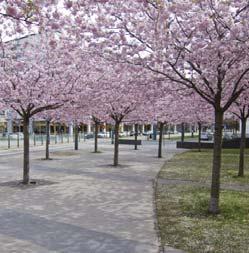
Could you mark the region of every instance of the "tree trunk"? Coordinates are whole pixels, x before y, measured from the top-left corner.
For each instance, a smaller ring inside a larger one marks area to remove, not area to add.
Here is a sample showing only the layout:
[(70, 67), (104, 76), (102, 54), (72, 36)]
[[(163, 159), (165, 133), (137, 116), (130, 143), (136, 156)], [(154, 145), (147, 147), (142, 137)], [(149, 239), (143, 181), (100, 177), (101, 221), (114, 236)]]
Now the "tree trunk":
[(135, 124), (135, 136), (134, 134), (135, 138), (135, 145), (134, 149), (137, 150), (138, 150), (137, 144), (138, 136), (138, 124)]
[(198, 151), (201, 152), (201, 136), (202, 128), (201, 130), (202, 126), (200, 122), (198, 122)]
[(183, 122), (181, 125), (181, 142), (183, 143), (184, 142), (185, 134), (185, 125)]
[(221, 163), (222, 143), (222, 138), (223, 118), (223, 112), (220, 110), (215, 109), (215, 126), (214, 141), (213, 160), (212, 177), (211, 192), (211, 196), (209, 206), (209, 211), (211, 214), (215, 214), (219, 213), (219, 205), (220, 185), (220, 177)]
[(155, 124), (153, 124), (153, 140), (155, 140), (156, 142), (157, 138), (157, 125)]
[(98, 130), (99, 126), (98, 122), (95, 122), (95, 139), (94, 148), (94, 152), (97, 153), (98, 151)]
[(119, 150), (119, 132), (120, 122), (116, 121), (115, 124), (115, 131), (114, 136), (115, 134), (114, 147), (114, 166), (118, 166), (118, 162)]
[(243, 177), (244, 175), (244, 156), (246, 144), (246, 124), (247, 118), (243, 117), (241, 120), (241, 132), (240, 149), (240, 153), (239, 168), (238, 175), (239, 177)]
[(159, 125), (159, 139), (158, 154), (158, 158), (162, 158), (162, 148), (163, 134), (164, 123), (162, 122), (160, 122)]
[(23, 127), (24, 141), (24, 145), (23, 162), (23, 184), (29, 184), (29, 179), (30, 181), (29, 175), (30, 167), (29, 150), (29, 117), (27, 116), (23, 118)]
[(47, 120), (46, 123), (46, 154), (45, 159), (48, 160), (50, 159), (49, 153), (50, 137), (50, 120)]
[(75, 128), (74, 143), (74, 149), (77, 150), (78, 150), (79, 136), (78, 126), (76, 123)]

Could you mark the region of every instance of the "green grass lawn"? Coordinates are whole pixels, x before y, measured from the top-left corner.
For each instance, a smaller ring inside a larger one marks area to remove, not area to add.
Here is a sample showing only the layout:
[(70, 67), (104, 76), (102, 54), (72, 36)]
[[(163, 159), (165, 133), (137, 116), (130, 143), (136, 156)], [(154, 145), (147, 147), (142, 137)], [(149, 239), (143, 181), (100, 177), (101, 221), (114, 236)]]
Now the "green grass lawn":
[[(170, 162), (169, 160), (158, 176), (162, 178), (173, 179), (194, 180), (202, 182), (211, 182), (212, 154), (212, 150), (203, 150), (201, 152), (194, 150), (187, 152), (183, 153), (176, 156)], [(223, 151), (222, 158), (221, 181), (222, 183), (231, 184), (236, 183), (245, 184), (249, 184), (249, 149), (246, 150), (245, 159), (245, 178), (237, 178), (238, 171), (239, 159), (239, 150), (231, 149), (227, 149)]]
[[(241, 179), (237, 177), (238, 161), (238, 150), (223, 150), (222, 171), (221, 179), (223, 186), (228, 185), (234, 187), (234, 190), (222, 190), (221, 193), (220, 205), (221, 213), (215, 217), (207, 213), (210, 190), (209, 188), (211, 171), (212, 151), (206, 150), (200, 153), (196, 151), (192, 151), (177, 155), (163, 167), (159, 175), (159, 179), (169, 179), (168, 183), (164, 184), (158, 183), (156, 190), (156, 204), (159, 228), (161, 237), (162, 245), (167, 245), (181, 249), (187, 252), (200, 253), (244, 253), (249, 252), (249, 192), (239, 191), (236, 186), (241, 186), (248, 190), (249, 184), (249, 150), (246, 151), (246, 169), (245, 178)], [(183, 181), (185, 180), (193, 180), (194, 182)], [(178, 179), (171, 182), (170, 179)]]

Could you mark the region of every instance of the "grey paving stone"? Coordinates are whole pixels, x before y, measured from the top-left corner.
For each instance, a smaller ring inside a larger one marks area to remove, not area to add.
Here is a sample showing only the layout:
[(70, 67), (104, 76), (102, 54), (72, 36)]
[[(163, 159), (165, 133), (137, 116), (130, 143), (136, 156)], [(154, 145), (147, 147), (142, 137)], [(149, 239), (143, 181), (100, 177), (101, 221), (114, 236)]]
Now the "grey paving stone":
[[(159, 246), (154, 225), (153, 198), (153, 180), (163, 163), (177, 152), (172, 144), (165, 146), (165, 159), (156, 159), (157, 148), (155, 144), (144, 144), (139, 151), (135, 151), (129, 146), (120, 146), (120, 166), (116, 167), (111, 166), (113, 154), (113, 146), (104, 141), (100, 142), (100, 149), (103, 153), (95, 154), (91, 153), (92, 142), (80, 143), (80, 150), (71, 155), (73, 150), (69, 150), (70, 146), (66, 146), (63, 150), (54, 150), (50, 156), (55, 159), (48, 161), (40, 160), (44, 155), (43, 150), (31, 153), (31, 175), (33, 179), (40, 180), (38, 185), (27, 187), (16, 187), (14, 183), (22, 177), (22, 158), (20, 154), (0, 156), (0, 253), (52, 253), (56, 252), (65, 253), (157, 253)], [(177, 253), (177, 251), (165, 251)]]

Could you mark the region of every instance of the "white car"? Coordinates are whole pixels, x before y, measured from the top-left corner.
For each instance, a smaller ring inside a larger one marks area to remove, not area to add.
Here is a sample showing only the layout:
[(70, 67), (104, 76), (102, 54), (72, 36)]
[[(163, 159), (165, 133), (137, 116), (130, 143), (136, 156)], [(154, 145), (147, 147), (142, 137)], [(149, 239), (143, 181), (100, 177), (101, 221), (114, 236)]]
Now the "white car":
[(225, 132), (223, 135), (223, 139), (225, 140), (229, 140), (233, 139), (233, 133), (231, 132)]
[(119, 136), (122, 137), (127, 136), (125, 132), (119, 132)]
[(146, 136), (153, 135), (153, 131), (146, 131), (148, 132), (143, 132), (143, 135)]
[(102, 132), (99, 132), (98, 134), (98, 138), (106, 138), (106, 133)]
[(200, 139), (202, 140), (206, 140), (207, 141), (212, 140), (213, 136), (211, 133), (207, 132), (202, 132), (201, 135)]
[(17, 133), (19, 132), (15, 133), (13, 133), (9, 134), (10, 138), (13, 139), (19, 139), (17, 138), (22, 139), (23, 139), (24, 136), (22, 132)]

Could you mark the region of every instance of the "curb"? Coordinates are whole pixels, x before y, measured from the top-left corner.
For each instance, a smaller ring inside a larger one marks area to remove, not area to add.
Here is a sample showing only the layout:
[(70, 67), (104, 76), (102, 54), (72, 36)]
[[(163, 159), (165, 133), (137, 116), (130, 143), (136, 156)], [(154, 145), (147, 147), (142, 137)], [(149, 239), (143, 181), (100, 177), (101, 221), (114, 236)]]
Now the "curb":
[(154, 220), (154, 224), (159, 244), (159, 249), (158, 253), (187, 253), (181, 250), (166, 246), (165, 247), (162, 243), (160, 232), (160, 226), (158, 222), (158, 217), (157, 213), (158, 213), (156, 201), (157, 190), (159, 183), (158, 184), (159, 179), (159, 175), (162, 168), (166, 165), (167, 161), (165, 161), (163, 165), (160, 169), (155, 178), (152, 182), (153, 186), (153, 202)]

